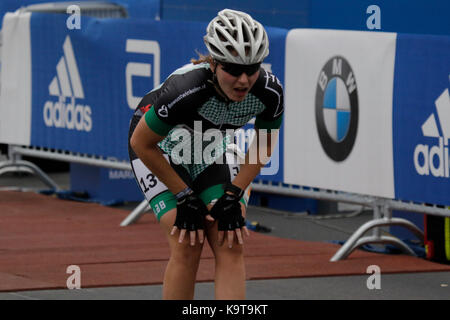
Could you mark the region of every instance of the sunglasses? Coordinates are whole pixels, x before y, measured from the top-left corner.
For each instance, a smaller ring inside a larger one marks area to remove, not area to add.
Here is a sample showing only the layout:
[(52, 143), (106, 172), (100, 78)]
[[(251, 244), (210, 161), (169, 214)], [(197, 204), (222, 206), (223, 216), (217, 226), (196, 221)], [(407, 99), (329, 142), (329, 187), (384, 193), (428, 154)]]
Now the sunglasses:
[(261, 63), (258, 63), (249, 65), (245, 65), (230, 63), (219, 62), (220, 65), (222, 65), (222, 69), (229, 74), (235, 77), (238, 77), (244, 73), (248, 76), (251, 76), (257, 72), (260, 68)]

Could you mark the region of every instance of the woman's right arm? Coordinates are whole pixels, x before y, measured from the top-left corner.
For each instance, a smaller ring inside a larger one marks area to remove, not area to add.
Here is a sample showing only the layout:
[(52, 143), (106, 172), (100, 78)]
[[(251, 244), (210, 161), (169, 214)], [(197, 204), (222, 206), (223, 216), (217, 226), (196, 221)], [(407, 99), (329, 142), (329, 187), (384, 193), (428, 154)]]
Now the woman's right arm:
[(164, 157), (162, 152), (156, 144), (165, 138), (159, 135), (149, 128), (143, 115), (135, 129), (130, 140), (130, 145), (136, 154), (149, 169), (154, 174), (164, 183), (173, 194), (176, 194), (188, 187), (187, 186), (167, 161)]

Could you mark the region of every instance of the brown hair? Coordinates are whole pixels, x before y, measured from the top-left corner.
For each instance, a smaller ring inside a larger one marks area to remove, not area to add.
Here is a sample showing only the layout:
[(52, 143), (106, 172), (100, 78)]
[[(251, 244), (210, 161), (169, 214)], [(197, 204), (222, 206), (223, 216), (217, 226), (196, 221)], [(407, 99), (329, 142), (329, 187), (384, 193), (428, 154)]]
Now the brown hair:
[(208, 62), (208, 63), (212, 64), (214, 63), (213, 59), (210, 54), (206, 55), (205, 55), (199, 52), (197, 52), (197, 53), (199, 57), (196, 59), (192, 58), (191, 60), (191, 64), (192, 63), (195, 65), (202, 63)]

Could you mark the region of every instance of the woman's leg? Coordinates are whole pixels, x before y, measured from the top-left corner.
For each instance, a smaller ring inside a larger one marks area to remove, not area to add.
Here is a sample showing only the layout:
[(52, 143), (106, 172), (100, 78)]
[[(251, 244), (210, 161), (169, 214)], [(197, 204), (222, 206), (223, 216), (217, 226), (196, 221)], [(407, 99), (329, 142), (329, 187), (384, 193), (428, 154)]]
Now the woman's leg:
[(179, 230), (173, 237), (170, 233), (173, 227), (176, 216), (176, 209), (172, 209), (164, 214), (160, 220), (160, 224), (166, 234), (170, 248), (170, 258), (164, 274), (163, 291), (163, 299), (167, 300), (168, 299), (185, 300), (194, 298), (194, 293), (196, 277), (203, 245), (198, 242), (198, 239), (193, 247), (190, 245), (189, 234), (186, 235), (183, 242), (179, 244), (178, 240)]
[[(245, 299), (246, 293), (245, 282), (246, 284), (246, 277), (243, 250), (243, 246), (238, 243), (235, 235), (233, 247), (229, 248), (227, 243), (226, 236), (222, 245), (219, 245), (218, 240), (218, 231), (217, 222), (212, 223), (207, 223), (206, 232), (207, 238), (215, 257), (216, 266), (215, 267), (215, 298), (220, 300), (235, 299)], [(241, 203), (242, 212), (245, 219), (245, 206)]]

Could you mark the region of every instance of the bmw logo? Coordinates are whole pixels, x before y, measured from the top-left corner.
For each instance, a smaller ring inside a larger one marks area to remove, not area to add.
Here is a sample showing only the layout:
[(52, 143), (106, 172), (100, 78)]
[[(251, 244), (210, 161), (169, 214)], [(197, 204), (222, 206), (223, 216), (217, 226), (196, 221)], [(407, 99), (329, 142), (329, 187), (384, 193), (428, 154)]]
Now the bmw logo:
[(351, 152), (354, 145), (357, 133), (358, 123), (358, 98), (356, 81), (355, 76), (348, 61), (343, 56), (334, 56), (326, 62), (319, 75), (316, 89), (315, 108), (315, 114), (318, 133), (322, 147), (327, 155), (332, 159), (337, 162), (345, 160)]

